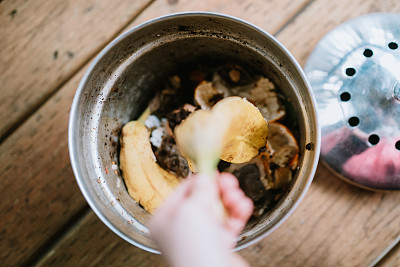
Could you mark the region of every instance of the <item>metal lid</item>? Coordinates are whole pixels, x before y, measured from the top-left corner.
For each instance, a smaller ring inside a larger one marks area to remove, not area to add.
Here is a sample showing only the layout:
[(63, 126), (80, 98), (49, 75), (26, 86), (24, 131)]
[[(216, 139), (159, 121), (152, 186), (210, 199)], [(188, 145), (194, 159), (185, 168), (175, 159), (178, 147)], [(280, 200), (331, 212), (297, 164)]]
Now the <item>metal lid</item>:
[(322, 136), (321, 158), (333, 171), (346, 180), (362, 187), (371, 189), (400, 190), (400, 14), (386, 13), (376, 13), (362, 16), (344, 23), (326, 35), (319, 43), (309, 58), (304, 71), (308, 77), (317, 100)]

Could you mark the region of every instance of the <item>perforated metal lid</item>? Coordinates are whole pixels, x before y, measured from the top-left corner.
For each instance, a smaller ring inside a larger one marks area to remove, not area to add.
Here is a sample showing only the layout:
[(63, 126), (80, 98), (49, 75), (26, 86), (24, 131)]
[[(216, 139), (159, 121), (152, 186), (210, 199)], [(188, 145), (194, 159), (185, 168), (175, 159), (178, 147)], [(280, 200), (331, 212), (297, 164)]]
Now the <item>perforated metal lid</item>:
[(335, 172), (341, 177), (350, 182), (365, 188), (373, 189), (400, 190), (400, 14), (386, 13), (376, 13), (362, 16), (344, 23), (326, 35), (319, 43), (309, 58), (304, 70), (311, 84), (318, 104), (319, 121), (322, 131), (321, 159)]

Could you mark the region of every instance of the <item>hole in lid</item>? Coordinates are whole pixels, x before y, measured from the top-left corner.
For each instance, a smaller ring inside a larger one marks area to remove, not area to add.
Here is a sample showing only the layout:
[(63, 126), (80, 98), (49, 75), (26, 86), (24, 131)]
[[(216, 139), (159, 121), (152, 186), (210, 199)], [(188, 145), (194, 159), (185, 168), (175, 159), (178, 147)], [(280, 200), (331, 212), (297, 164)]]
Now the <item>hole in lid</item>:
[(345, 74), (346, 72), (346, 75), (350, 76), (354, 76), (356, 72), (357, 71), (353, 68), (347, 68)]
[(350, 100), (351, 96), (350, 93), (346, 92), (344, 92), (340, 95), (340, 99), (345, 102)]
[(398, 44), (396, 42), (392, 42), (388, 44), (388, 47), (393, 50), (397, 49), (398, 48)]
[(379, 143), (380, 139), (378, 135), (374, 134), (373, 134), (369, 136), (368, 140), (370, 144), (375, 145)]
[(400, 150), (400, 140), (398, 140), (395, 144), (395, 148), (398, 150)]
[(358, 125), (360, 121), (358, 117), (353, 117), (349, 118), (348, 122), (350, 126), (354, 127)]
[(373, 55), (373, 51), (370, 49), (365, 49), (363, 53), (364, 56), (367, 57), (371, 57)]

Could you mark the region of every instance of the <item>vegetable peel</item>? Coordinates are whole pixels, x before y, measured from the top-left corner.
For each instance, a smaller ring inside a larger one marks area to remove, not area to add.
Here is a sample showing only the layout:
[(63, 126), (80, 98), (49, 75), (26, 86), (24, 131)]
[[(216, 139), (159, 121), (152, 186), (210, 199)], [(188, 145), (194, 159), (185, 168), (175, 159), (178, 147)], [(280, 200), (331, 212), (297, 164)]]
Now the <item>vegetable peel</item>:
[(121, 139), (120, 165), (129, 194), (150, 213), (153, 213), (155, 209), (159, 206), (180, 182), (176, 176), (163, 169), (156, 163), (154, 154), (151, 148), (149, 137), (150, 133), (146, 126), (140, 121), (131, 121), (124, 126), (122, 130)]
[(233, 163), (242, 163), (250, 160), (259, 154), (259, 149), (265, 147), (267, 140), (268, 130), (268, 126), (266, 121), (256, 107), (248, 101), (239, 97), (227, 97), (220, 101), (210, 110), (198, 110), (191, 114), (179, 125), (175, 129), (175, 135), (177, 143), (182, 155), (192, 160), (197, 167), (200, 173), (211, 174), (215, 172), (218, 163), (220, 159)]

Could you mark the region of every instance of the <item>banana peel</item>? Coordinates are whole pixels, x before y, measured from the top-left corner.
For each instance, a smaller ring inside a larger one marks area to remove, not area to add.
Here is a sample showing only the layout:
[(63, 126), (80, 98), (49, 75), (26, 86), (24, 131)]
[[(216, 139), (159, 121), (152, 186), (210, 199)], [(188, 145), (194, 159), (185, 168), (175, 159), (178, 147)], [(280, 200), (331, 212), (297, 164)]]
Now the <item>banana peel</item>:
[(157, 164), (149, 139), (150, 133), (146, 126), (140, 121), (132, 121), (123, 126), (121, 137), (120, 166), (129, 193), (135, 201), (144, 207), (149, 213), (153, 213), (157, 209), (180, 182), (176, 176), (163, 169)]

